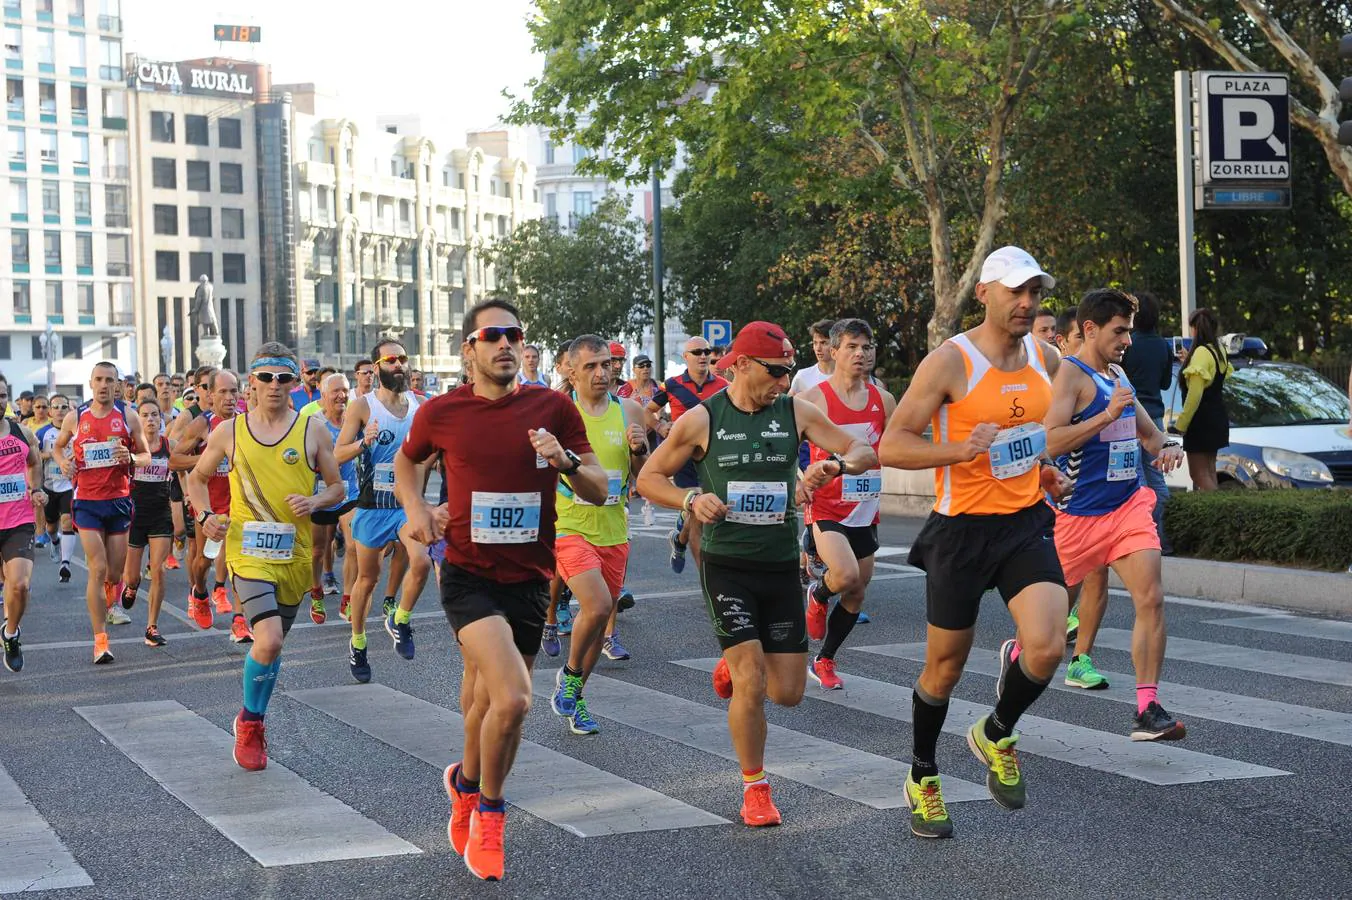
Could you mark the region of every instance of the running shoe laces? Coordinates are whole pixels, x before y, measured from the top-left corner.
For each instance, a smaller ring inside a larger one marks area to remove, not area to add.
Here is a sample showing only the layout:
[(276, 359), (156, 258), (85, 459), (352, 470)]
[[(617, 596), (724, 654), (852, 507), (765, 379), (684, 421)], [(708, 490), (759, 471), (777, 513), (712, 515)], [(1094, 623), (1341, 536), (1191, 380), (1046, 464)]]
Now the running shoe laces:
[(936, 780), (921, 786), (918, 793), (922, 816), (928, 821), (949, 819), (940, 787)]
[(1020, 777), (1017, 753), (1014, 745), (1017, 739), (1015, 735), (989, 744), (991, 750), (992, 764), (1000, 781), (1007, 785), (1014, 785), (1019, 783)]
[(480, 811), (479, 816), (481, 848), (485, 850), (496, 852), (502, 851), (504, 846), (504, 836), (505, 814)]

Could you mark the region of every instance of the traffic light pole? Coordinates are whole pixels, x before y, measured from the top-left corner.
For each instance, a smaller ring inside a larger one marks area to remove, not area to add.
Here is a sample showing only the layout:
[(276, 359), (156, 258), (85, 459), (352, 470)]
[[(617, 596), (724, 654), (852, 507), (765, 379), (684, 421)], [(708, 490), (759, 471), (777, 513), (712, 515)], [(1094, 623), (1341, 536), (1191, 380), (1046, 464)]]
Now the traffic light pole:
[(665, 325), (663, 283), (662, 226), (661, 182), (659, 169), (655, 164), (652, 168), (652, 248), (654, 319), (653, 325), (654, 347), (654, 369), (653, 378), (660, 383), (665, 379)]
[(1193, 82), (1192, 72), (1176, 70), (1174, 79), (1178, 222), (1181, 318), (1179, 331), (1180, 335), (1186, 335), (1190, 316), (1196, 308), (1196, 287), (1194, 215)]

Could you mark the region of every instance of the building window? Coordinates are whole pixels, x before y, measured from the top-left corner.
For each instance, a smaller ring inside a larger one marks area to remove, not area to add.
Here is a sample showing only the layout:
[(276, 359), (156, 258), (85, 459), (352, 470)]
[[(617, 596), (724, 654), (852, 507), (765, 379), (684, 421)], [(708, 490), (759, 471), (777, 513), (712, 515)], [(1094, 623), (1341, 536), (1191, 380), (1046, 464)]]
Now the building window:
[(552, 140), (546, 140), (544, 144), (544, 160), (545, 164), (555, 164), (555, 146)]
[(213, 254), (209, 252), (189, 252), (189, 282), (197, 282), (203, 274), (210, 280), (214, 281)]
[(212, 216), (210, 207), (188, 207), (188, 232), (191, 237), (212, 237)]
[(241, 164), (233, 163), (220, 163), (220, 189), (222, 193), (242, 194), (244, 190), (243, 183), (243, 168)]
[(229, 239), (241, 239), (245, 238), (244, 223), (244, 210), (239, 208), (221, 208), (221, 223), (222, 237)]
[(456, 185), (459, 190), (464, 190), (466, 185), (465, 177), (465, 173), (459, 172), (456, 179)]
[(27, 181), (11, 180), (9, 191), (10, 205), (9, 212), (16, 221), (25, 221), (28, 213)]
[(174, 113), (162, 111), (151, 111), (151, 141), (156, 142), (175, 143), (175, 132)]
[(75, 233), (76, 267), (93, 268), (93, 235), (89, 233)]
[(55, 181), (42, 181), (42, 204), (44, 216), (60, 216), (60, 183)]
[(17, 60), (22, 60), (22, 29), (18, 26), (6, 26), (4, 39), (6, 55), (6, 59)]
[(576, 143), (573, 146), (573, 163), (576, 164), (580, 163), (586, 159), (591, 155), (588, 149)]
[(245, 254), (222, 253), (222, 279), (223, 283), (238, 284), (245, 284)]
[(24, 128), (11, 128), (9, 131), (9, 145), (10, 149), (9, 156), (10, 162), (22, 164), (26, 162), (26, 133)]
[(57, 91), (55, 82), (39, 81), (39, 113), (50, 115), (56, 115), (56, 95)]
[(115, 39), (100, 38), (100, 56), (101, 62), (100, 77), (107, 80), (118, 81), (123, 81), (123, 62), (122, 41)]
[(131, 276), (130, 257), (130, 236), (123, 234), (109, 234), (106, 239), (107, 267), (107, 273), (111, 276)]
[(179, 280), (179, 253), (175, 251), (156, 251), (155, 258), (157, 280), (174, 282)]
[(83, 335), (62, 335), (61, 339), (62, 343), (62, 357), (68, 359), (82, 359), (84, 354)]
[(88, 116), (88, 91), (86, 85), (76, 84), (72, 84), (70, 93), (72, 114), (76, 116)]
[(115, 227), (126, 228), (130, 226), (127, 189), (125, 185), (118, 185), (110, 184), (105, 186), (105, 227)]
[(574, 215), (579, 219), (583, 218), (591, 214), (593, 207), (592, 196), (592, 192), (574, 192), (573, 197)]
[(9, 77), (7, 81), (7, 110), (9, 114), (23, 117), (25, 111), (24, 104), (24, 83), (22, 78)]
[(15, 265), (29, 265), (30, 260), (29, 247), (29, 235), (27, 231), (16, 230), (11, 232), (11, 262)]
[(7, 334), (0, 337), (0, 360), (8, 360), (12, 359), (11, 339)]
[(241, 120), (233, 118), (220, 118), (218, 122), (218, 143), (221, 148), (242, 149), (242, 141)]
[(54, 267), (59, 269), (61, 265), (61, 232), (47, 231), (44, 235), (44, 262), (47, 267)]
[(187, 189), (194, 191), (211, 191), (210, 162), (189, 160), (186, 164), (187, 174)]
[(37, 39), (37, 60), (40, 65), (55, 65), (55, 31), (39, 29), (36, 33)]
[(178, 235), (179, 231), (178, 220), (178, 206), (156, 204), (153, 209), (154, 221), (154, 233), (160, 235)]
[(94, 285), (90, 283), (82, 283), (77, 285), (77, 301), (78, 305), (77, 314), (83, 316), (91, 316), (95, 315), (95, 296)]
[(202, 115), (184, 114), (185, 143), (190, 145), (209, 146), (209, 132), (208, 117)]
[(74, 211), (77, 218), (87, 218), (92, 216), (92, 191), (89, 183), (75, 183), (74, 188)]
[(46, 302), (46, 314), (49, 316), (64, 316), (63, 292), (61, 283), (48, 281), (45, 286)]
[(152, 159), (152, 172), (153, 186), (156, 188), (177, 189), (176, 174), (176, 161), (171, 158), (161, 158), (157, 157)]
[(90, 163), (90, 139), (88, 134), (76, 132), (73, 135), (75, 150), (74, 165), (88, 167)]
[(58, 137), (57, 132), (45, 130), (41, 132), (42, 143), (40, 151), (41, 159), (43, 163), (53, 164), (57, 163), (59, 158), (58, 149)]
[(13, 311), (16, 315), (31, 315), (31, 289), (28, 281), (15, 281), (13, 285), (12, 299)]

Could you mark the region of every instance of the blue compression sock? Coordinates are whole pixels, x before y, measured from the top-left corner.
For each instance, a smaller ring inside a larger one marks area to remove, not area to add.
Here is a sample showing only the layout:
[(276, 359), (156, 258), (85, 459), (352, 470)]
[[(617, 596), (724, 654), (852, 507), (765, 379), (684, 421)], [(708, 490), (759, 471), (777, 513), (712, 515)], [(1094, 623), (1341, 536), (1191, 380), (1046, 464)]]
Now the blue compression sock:
[(261, 717), (266, 711), (275, 683), (277, 674), (280, 668), (280, 656), (271, 664), (265, 665), (258, 662), (249, 653), (245, 660), (243, 676), (243, 705), (245, 710)]

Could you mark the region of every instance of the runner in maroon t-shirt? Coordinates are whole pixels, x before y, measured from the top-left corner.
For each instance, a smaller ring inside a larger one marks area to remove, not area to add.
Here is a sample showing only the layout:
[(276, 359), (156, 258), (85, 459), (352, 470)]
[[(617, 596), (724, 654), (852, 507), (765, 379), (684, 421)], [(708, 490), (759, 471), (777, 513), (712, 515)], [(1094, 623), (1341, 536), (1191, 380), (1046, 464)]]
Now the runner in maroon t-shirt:
[[(463, 760), (445, 769), (444, 782), (453, 805), (448, 833), (470, 870), (481, 879), (503, 878), (504, 783), (513, 759), (531, 698), (530, 668), (540, 647), (551, 576), (554, 570), (555, 492), (561, 474), (580, 498), (601, 506), (607, 497), (607, 477), (593, 453), (576, 406), (562, 393), (521, 386), (516, 379), (525, 345), (517, 311), (509, 302), (490, 298), (466, 312), (462, 358), (473, 362), (474, 382), (420, 405), (400, 452), (395, 455), (395, 491), (406, 512), (411, 537), (431, 546), (445, 533), (445, 561), (440, 568), (441, 604), (461, 646), (464, 669), (461, 694), (465, 739)], [(415, 464), (440, 453), (449, 502), (435, 511), (424, 502)]]

